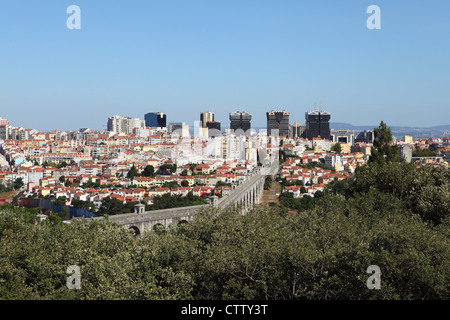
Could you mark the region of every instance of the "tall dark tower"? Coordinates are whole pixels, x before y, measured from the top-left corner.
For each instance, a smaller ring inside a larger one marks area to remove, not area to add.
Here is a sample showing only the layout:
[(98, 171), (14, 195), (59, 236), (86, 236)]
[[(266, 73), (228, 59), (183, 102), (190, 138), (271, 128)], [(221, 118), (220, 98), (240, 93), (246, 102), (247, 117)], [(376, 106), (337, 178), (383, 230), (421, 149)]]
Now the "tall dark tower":
[(252, 117), (251, 113), (242, 111), (236, 111), (229, 114), (230, 122), (230, 129), (232, 130), (236, 130), (240, 129), (244, 131), (245, 132), (251, 129), (251, 121)]
[(272, 130), (277, 129), (279, 130), (279, 136), (288, 137), (289, 135), (289, 112), (285, 111), (271, 111), (266, 113), (267, 119), (267, 135), (272, 135)]
[(330, 127), (329, 123), (331, 116), (329, 112), (321, 110), (314, 110), (305, 113), (306, 125), (306, 138), (311, 139), (315, 137), (320, 137), (323, 139), (330, 139)]
[(161, 112), (153, 112), (145, 114), (144, 118), (145, 120), (145, 126), (148, 127), (166, 127), (166, 114), (165, 114)]
[(207, 123), (210, 122), (214, 122), (214, 113), (210, 111), (206, 111), (208, 112), (201, 112), (200, 114), (200, 118), (201, 126), (203, 127), (207, 127)]

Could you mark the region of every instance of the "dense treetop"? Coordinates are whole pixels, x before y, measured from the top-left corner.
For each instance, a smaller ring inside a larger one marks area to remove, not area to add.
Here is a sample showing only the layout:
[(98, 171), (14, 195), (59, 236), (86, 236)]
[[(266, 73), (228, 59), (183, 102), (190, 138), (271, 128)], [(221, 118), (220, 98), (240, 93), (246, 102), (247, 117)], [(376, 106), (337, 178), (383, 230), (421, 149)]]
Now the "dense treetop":
[[(416, 168), (406, 163), (390, 164), (359, 169), (353, 181), (340, 182), (314, 202), (314, 206), (292, 215), (281, 208), (257, 208), (245, 215), (240, 215), (230, 210), (221, 212), (211, 208), (199, 213), (194, 220), (187, 224), (156, 232), (146, 232), (136, 242), (131, 231), (107, 221), (76, 219), (70, 224), (60, 223), (51, 220), (35, 223), (36, 212), (18, 208), (3, 208), (0, 217), (0, 298), (5, 299), (449, 299), (450, 256), (449, 189), (450, 171), (445, 168)], [(69, 290), (66, 286), (68, 265), (79, 265), (81, 272), (81, 290)], [(368, 275), (366, 271), (369, 265), (378, 265), (381, 270), (381, 290), (369, 290), (366, 286)]]

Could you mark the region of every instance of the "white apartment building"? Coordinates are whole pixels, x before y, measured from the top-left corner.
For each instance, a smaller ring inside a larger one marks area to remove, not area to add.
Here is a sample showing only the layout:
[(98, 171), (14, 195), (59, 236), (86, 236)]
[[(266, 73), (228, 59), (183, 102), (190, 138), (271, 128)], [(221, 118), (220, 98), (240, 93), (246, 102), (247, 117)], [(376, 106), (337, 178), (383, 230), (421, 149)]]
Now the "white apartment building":
[(116, 115), (108, 118), (107, 125), (107, 131), (118, 132), (118, 133), (122, 132), (126, 134), (131, 134), (133, 133), (133, 129), (138, 128), (145, 128), (145, 120), (140, 119), (136, 118), (125, 117), (120, 115)]

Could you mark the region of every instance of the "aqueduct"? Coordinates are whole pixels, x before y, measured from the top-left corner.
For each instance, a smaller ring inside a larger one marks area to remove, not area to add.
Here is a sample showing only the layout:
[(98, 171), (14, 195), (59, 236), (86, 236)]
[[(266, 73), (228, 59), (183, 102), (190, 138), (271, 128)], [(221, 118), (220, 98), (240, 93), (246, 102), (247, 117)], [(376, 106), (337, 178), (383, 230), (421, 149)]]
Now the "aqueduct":
[(264, 190), (265, 175), (261, 174), (261, 168), (256, 168), (247, 178), (238, 185), (234, 186), (232, 191), (227, 195), (221, 198), (211, 197), (210, 204), (195, 206), (166, 209), (161, 210), (145, 211), (145, 206), (141, 204), (136, 205), (133, 213), (109, 216), (109, 221), (119, 224), (134, 230), (136, 235), (140, 235), (149, 230), (154, 230), (155, 226), (161, 225), (166, 228), (170, 226), (188, 222), (193, 216), (198, 211), (209, 206), (213, 206), (222, 209), (234, 206), (239, 209), (241, 214), (243, 214), (252, 208), (254, 205), (259, 204)]

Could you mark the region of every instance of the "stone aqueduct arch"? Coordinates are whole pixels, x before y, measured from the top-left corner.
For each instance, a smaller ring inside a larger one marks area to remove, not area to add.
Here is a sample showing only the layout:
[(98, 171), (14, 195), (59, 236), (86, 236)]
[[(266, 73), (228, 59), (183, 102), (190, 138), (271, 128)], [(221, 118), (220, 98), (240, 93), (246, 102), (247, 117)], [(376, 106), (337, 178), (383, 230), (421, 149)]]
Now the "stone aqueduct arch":
[[(182, 213), (178, 213), (179, 210), (176, 210), (169, 209), (144, 212), (136, 217), (137, 213), (133, 213), (124, 215), (110, 216), (108, 220), (122, 225), (127, 228), (133, 230), (136, 238), (138, 237), (147, 231), (155, 231), (156, 226), (162, 226), (163, 228), (167, 228), (171, 225), (178, 225), (188, 223), (193, 213), (198, 211), (203, 206), (196, 206), (194, 207), (188, 207), (188, 209)], [(168, 216), (164, 216), (165, 212)], [(184, 209), (182, 208), (175, 208), (178, 209)]]
[(250, 210), (254, 205), (259, 204), (264, 190), (265, 175), (261, 175), (260, 170), (256, 170), (246, 181), (244, 181), (230, 192), (230, 194), (219, 199), (215, 198), (209, 205), (203, 205), (177, 208), (149, 211), (145, 211), (145, 206), (141, 204), (136, 204), (134, 213), (109, 216), (109, 221), (122, 225), (130, 229), (134, 230), (136, 239), (146, 231), (153, 230), (156, 225), (161, 225), (166, 228), (172, 225), (177, 225), (189, 222), (193, 215), (201, 209), (209, 206), (213, 206), (222, 209), (233, 207), (237, 208), (242, 215)]

